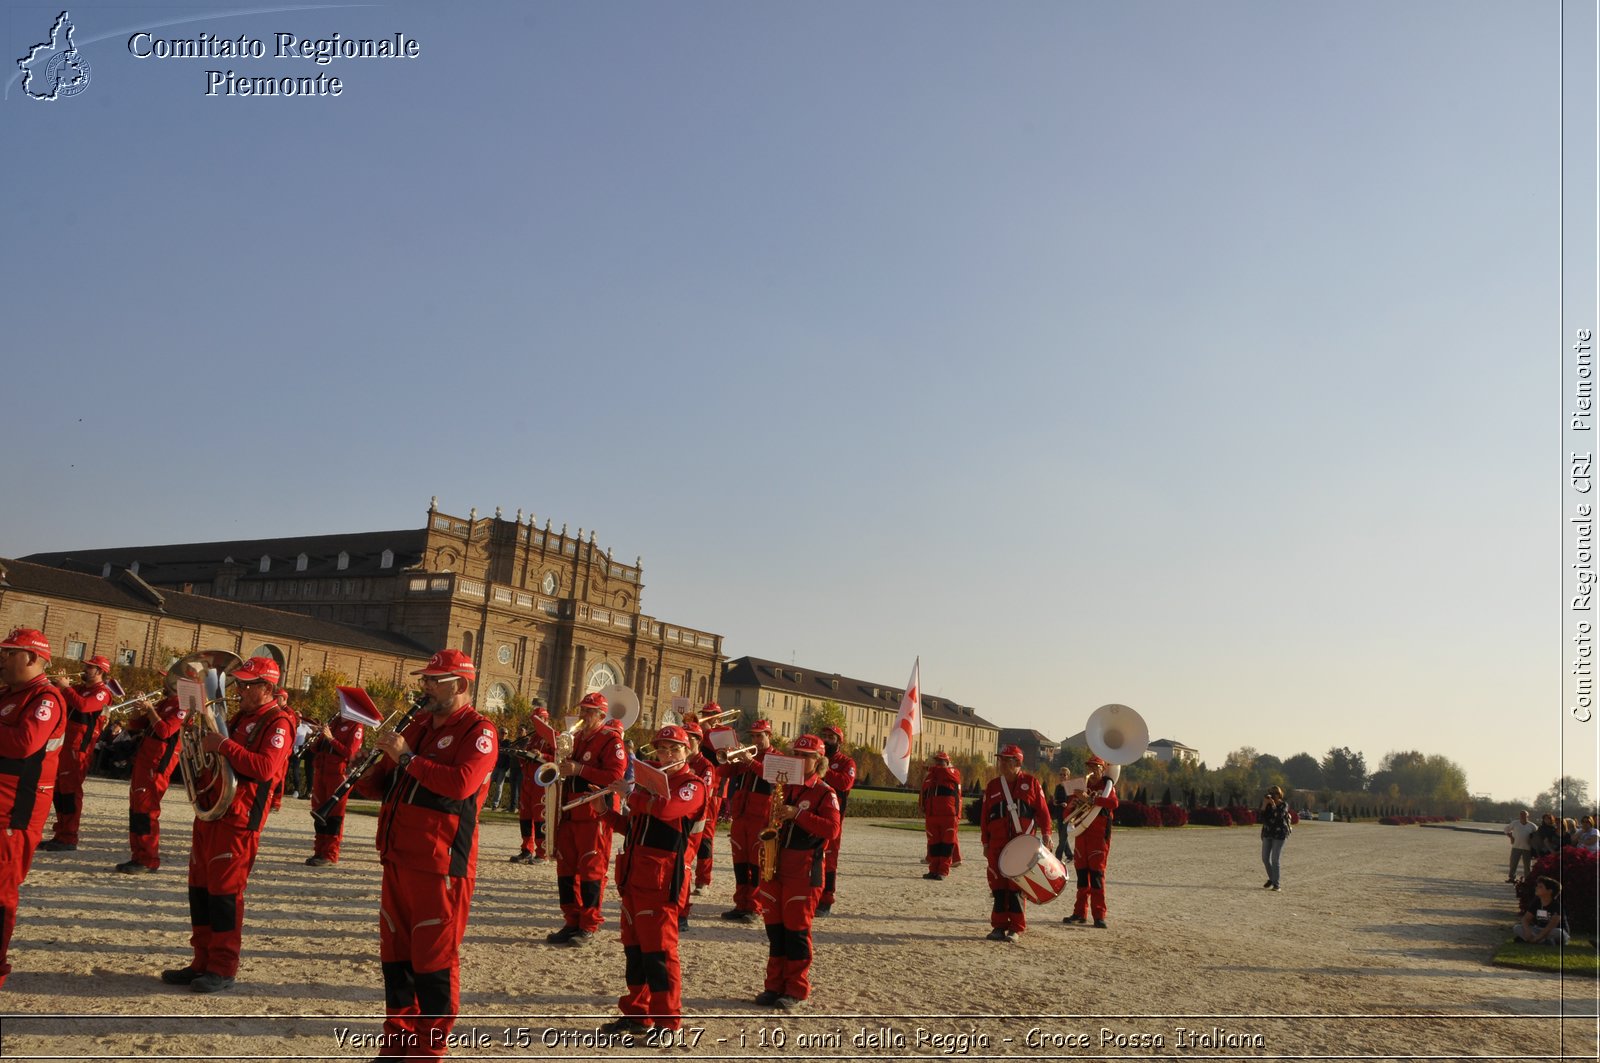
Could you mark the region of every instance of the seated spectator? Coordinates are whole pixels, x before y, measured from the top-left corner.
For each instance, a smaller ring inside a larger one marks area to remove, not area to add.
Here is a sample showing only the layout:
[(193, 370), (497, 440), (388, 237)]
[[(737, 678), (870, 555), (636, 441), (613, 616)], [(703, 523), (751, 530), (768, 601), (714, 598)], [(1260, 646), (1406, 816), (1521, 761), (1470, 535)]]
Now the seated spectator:
[(1561, 837), (1560, 844), (1562, 848), (1575, 844), (1578, 829), (1576, 821), (1570, 817), (1561, 820)]
[(1532, 850), (1535, 858), (1542, 855), (1559, 851), (1560, 847), (1560, 830), (1554, 814), (1547, 812), (1543, 816), (1534, 836)]
[(1513, 930), (1515, 938), (1530, 943), (1543, 943), (1555, 945), (1565, 945), (1570, 937), (1560, 902), (1561, 883), (1548, 877), (1541, 877), (1536, 880), (1534, 888), (1536, 899), (1535, 908), (1523, 913), (1521, 921), (1515, 925)]
[(1574, 840), (1574, 844), (1591, 852), (1600, 852), (1600, 828), (1597, 828), (1595, 816), (1586, 814), (1582, 819), (1580, 828)]

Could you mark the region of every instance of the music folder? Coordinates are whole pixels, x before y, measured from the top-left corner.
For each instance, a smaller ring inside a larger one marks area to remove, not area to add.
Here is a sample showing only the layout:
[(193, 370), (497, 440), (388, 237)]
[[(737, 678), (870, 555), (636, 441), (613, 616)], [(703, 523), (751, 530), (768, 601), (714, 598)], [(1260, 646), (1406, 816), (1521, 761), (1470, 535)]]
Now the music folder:
[(668, 789), (667, 776), (662, 770), (651, 764), (635, 757), (632, 764), (635, 784), (642, 787), (654, 796), (663, 797), (667, 795)]

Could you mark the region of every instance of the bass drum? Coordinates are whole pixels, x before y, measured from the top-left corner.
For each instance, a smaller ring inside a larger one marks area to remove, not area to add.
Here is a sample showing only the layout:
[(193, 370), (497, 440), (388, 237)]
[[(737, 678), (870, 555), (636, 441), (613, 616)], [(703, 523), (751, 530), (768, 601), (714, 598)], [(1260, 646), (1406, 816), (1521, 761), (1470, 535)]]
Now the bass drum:
[(1028, 900), (1036, 904), (1046, 903), (1061, 895), (1068, 885), (1067, 872), (1062, 862), (1033, 835), (1021, 835), (1008, 842), (1001, 851), (998, 863), (1000, 873), (1017, 885)]

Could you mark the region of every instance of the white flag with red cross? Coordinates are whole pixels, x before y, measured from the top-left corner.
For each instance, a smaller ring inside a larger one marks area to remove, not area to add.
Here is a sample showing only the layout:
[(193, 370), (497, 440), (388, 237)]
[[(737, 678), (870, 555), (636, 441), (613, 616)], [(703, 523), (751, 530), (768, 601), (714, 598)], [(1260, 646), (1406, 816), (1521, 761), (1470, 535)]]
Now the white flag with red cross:
[(921, 732), (920, 679), (920, 656), (915, 661), (909, 684), (901, 700), (897, 716), (891, 729), (886, 738), (882, 754), (886, 766), (903, 785), (907, 781), (913, 740)]

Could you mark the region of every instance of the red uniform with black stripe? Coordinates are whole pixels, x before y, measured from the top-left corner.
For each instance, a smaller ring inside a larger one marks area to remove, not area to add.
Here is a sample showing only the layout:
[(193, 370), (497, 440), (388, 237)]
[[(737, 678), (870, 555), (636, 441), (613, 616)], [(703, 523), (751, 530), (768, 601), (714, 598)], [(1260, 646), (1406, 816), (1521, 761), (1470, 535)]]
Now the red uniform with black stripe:
[(547, 843), (545, 823), (544, 789), (534, 781), (541, 762), (550, 760), (554, 753), (553, 745), (535, 730), (528, 736), (525, 748), (539, 760), (524, 760), (519, 785), (518, 806), (521, 837), (521, 851), (531, 853), (538, 859), (547, 856)]
[(749, 912), (759, 912), (761, 903), (758, 893), (759, 881), (760, 833), (766, 827), (771, 809), (772, 784), (761, 777), (767, 749), (756, 753), (749, 763), (726, 765), (723, 770), (728, 782), (728, 799), (731, 817), (729, 833), (735, 882), (734, 901), (735, 908)]
[(132, 766), (129, 796), (129, 835), (132, 860), (153, 869), (159, 868), (159, 822), (162, 800), (169, 787), (176, 762), (181, 729), (186, 715), (175, 695), (164, 698), (154, 706), (160, 722), (153, 724), (141, 710), (128, 724), (128, 730), (140, 736)]
[[(691, 872), (692, 885), (698, 889), (711, 885), (713, 849), (718, 803), (715, 792), (719, 783), (717, 766), (696, 749), (685, 765), (701, 780), (704, 793), (704, 803), (696, 822), (686, 855), (686, 863)], [(685, 899), (682, 913), (686, 916), (692, 912), (693, 902)], [(685, 882), (686, 891), (691, 883)]]
[(834, 790), (838, 800), (840, 812), (840, 828), (826, 849), (824, 888), (819, 902), (819, 906), (828, 907), (834, 903), (837, 885), (837, 870), (842, 834), (843, 819), (848, 803), (849, 793), (856, 783), (857, 767), (854, 759), (843, 753), (836, 752), (829, 756), (828, 767), (822, 779)]
[(1109, 853), (1112, 819), (1120, 801), (1113, 785), (1104, 796), (1096, 795), (1090, 800), (1102, 810), (1074, 840), (1073, 861), (1077, 879), (1077, 889), (1074, 905), (1074, 915), (1087, 918), (1091, 909), (1094, 920), (1103, 920), (1108, 911), (1104, 885), (1104, 879)]
[(836, 794), (821, 778), (814, 777), (805, 784), (784, 786), (784, 802), (800, 810), (794, 819), (779, 829), (779, 854), (777, 874), (771, 881), (759, 884), (758, 893), (770, 946), (764, 989), (803, 1001), (810, 993), (809, 971), (812, 955), (811, 925), (822, 892), (824, 856), (827, 844), (838, 833), (841, 816)]
[(67, 709), (67, 720), (54, 793), (55, 820), (53, 841), (66, 845), (77, 845), (81, 820), (83, 783), (92, 762), (94, 750), (104, 723), (103, 710), (111, 704), (113, 693), (104, 682), (89, 685), (80, 684), (60, 692)]
[(267, 822), (274, 784), (279, 779), (292, 748), (294, 726), (280, 704), (272, 702), (253, 712), (240, 712), (228, 721), (228, 737), (218, 751), (232, 768), (237, 780), (234, 797), (225, 814), (212, 821), (194, 819), (188, 883), (192, 931), (193, 969), (232, 978), (237, 972), (241, 953), (245, 890), (259, 848), (260, 832)]
[(988, 865), (988, 882), (993, 898), (991, 927), (1021, 932), (1025, 930), (1024, 899), (1019, 887), (999, 871), (1000, 850), (1013, 838), (1030, 833), (1049, 834), (1052, 823), (1045, 795), (1038, 781), (1026, 771), (1019, 771), (1015, 779), (1008, 782), (1012, 800), (1022, 829), (1018, 831), (1004, 797), (1001, 776), (992, 780), (985, 790), (980, 818), (982, 838)]
[[(314, 743), (311, 761), (312, 772), (311, 807), (319, 810), (332, 796), (350, 770), (350, 764), (360, 751), (363, 740), (363, 726), (358, 722), (336, 715), (327, 725), (332, 738), (319, 734), (308, 740)], [(345, 814), (349, 796), (348, 790), (326, 819), (320, 822), (313, 820), (315, 829), (314, 854), (336, 863), (340, 854)]]
[(459, 1005), (459, 955), (475, 883), (478, 848), (478, 817), (498, 753), (497, 729), (468, 704), (441, 720), (428, 713), (409, 724), (401, 734), (414, 754), (402, 769), (385, 756), (357, 787), (365, 794), (384, 796), (375, 839), (384, 866), (380, 918), (380, 953), (385, 991), (384, 1056), (443, 1057)]
[[(279, 770), (279, 774), (273, 788), (271, 810), (275, 812), (280, 810), (289, 771), (289, 761), (293, 754), (293, 743), (291, 739), (290, 756), (285, 758)], [(278, 700), (280, 709), (288, 714), (291, 737), (297, 731), (300, 723), (300, 715), (290, 706), (287, 694), (279, 693)]]
[(621, 938), (624, 949), (627, 992), (618, 1000), (621, 1011), (649, 1025), (675, 1030), (681, 1026), (681, 975), (678, 951), (678, 915), (688, 890), (692, 832), (705, 809), (707, 789), (704, 779), (686, 765), (680, 765), (667, 776), (667, 794), (658, 796), (637, 785), (627, 800), (625, 812), (608, 814), (609, 823), (624, 834), (627, 844), (616, 860), (616, 880), (621, 899)]
[(961, 778), (959, 772), (952, 766), (937, 763), (929, 767), (921, 786), (920, 803), (924, 816), (927, 841), (927, 860), (930, 873), (949, 875), (955, 854), (961, 810)]
[[(613, 804), (610, 797), (585, 803), (561, 814), (555, 833), (558, 893), (565, 926), (593, 933), (603, 922), (601, 901), (611, 858), (612, 827), (605, 817)], [(608, 722), (587, 733), (574, 737), (572, 759), (578, 766), (578, 773), (564, 780), (562, 803), (603, 788), (623, 777), (627, 766), (627, 755), (620, 727)]]
[(65, 709), (57, 689), (42, 676), (0, 695), (0, 822), (6, 828), (0, 832), (0, 987), (10, 972), (7, 954), (16, 919), (20, 888), (29, 870), (33, 853), (40, 841), (57, 772), (65, 725)]

